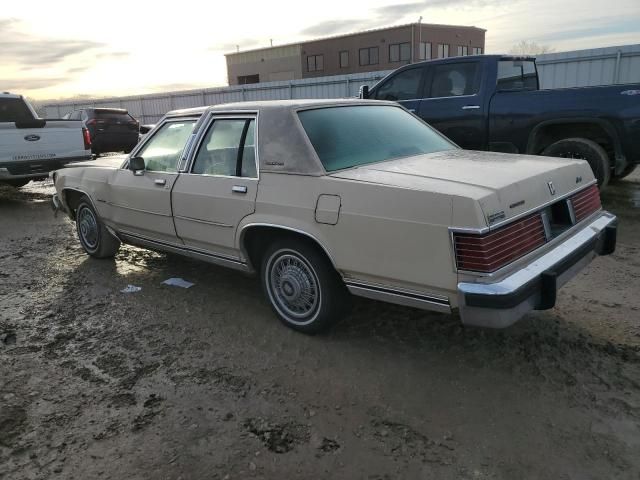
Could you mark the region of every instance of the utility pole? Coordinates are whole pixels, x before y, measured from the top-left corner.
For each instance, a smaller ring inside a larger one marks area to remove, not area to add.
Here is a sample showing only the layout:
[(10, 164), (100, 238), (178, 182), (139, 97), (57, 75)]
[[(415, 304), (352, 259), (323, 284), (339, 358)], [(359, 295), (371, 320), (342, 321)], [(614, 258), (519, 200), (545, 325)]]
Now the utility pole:
[(425, 54), (423, 58), (419, 58), (421, 57), (420, 52), (422, 47), (421, 36), (421, 22), (423, 17), (421, 15), (419, 18), (418, 25), (419, 41), (418, 45), (419, 47), (419, 51), (418, 60), (424, 60), (426, 57), (426, 51), (425, 49)]

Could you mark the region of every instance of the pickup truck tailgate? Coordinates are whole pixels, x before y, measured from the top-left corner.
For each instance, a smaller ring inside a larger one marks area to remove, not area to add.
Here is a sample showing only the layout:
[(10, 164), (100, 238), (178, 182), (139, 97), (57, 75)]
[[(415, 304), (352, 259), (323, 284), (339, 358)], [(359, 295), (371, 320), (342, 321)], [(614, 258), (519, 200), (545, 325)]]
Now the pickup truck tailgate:
[(63, 164), (72, 161), (82, 160), (90, 158), (90, 150), (85, 149), (81, 122), (65, 120), (45, 120), (47, 121), (33, 122), (34, 126), (29, 125), (25, 128), (18, 128), (21, 123), (7, 122), (0, 123), (0, 167), (8, 169), (12, 175), (24, 175), (50, 171), (52, 163)]

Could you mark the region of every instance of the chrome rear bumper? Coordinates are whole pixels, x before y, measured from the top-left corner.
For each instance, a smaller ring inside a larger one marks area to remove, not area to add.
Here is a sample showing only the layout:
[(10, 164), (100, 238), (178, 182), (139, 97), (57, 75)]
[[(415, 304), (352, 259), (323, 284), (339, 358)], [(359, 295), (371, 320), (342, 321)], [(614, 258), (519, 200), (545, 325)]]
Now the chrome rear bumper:
[(542, 310), (552, 308), (555, 304), (557, 290), (566, 283), (591, 261), (597, 255), (607, 255), (615, 251), (617, 220), (615, 216), (607, 212), (602, 212), (598, 217), (592, 220), (579, 231), (539, 258), (505, 278), (495, 283), (467, 282), (458, 283), (459, 311), (463, 324), (494, 328), (504, 328), (514, 323), (530, 310)]

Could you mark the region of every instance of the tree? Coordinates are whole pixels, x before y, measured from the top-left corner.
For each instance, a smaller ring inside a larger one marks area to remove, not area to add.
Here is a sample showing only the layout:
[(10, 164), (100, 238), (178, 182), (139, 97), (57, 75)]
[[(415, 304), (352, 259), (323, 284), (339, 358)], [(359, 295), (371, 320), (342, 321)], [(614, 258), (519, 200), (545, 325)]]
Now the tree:
[(553, 53), (555, 49), (547, 45), (541, 45), (534, 41), (523, 40), (518, 43), (512, 47), (509, 53), (515, 55), (540, 55), (549, 53)]

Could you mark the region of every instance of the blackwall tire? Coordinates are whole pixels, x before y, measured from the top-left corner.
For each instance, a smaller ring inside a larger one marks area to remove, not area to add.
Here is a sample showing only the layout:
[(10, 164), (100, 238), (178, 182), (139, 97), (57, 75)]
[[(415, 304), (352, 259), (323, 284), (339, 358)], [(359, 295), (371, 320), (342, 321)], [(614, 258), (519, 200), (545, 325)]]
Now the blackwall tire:
[(555, 142), (543, 150), (542, 155), (546, 156), (568, 158), (573, 158), (586, 160), (589, 164), (598, 182), (598, 187), (602, 190), (606, 187), (610, 180), (611, 174), (611, 166), (608, 155), (604, 149), (598, 144), (591, 140), (580, 138), (569, 138)]
[(613, 175), (611, 181), (612, 182), (620, 180), (628, 176), (633, 173), (638, 165), (639, 164), (631, 164), (626, 166), (622, 172), (618, 175)]
[(111, 234), (106, 228), (100, 219), (89, 199), (84, 195), (80, 200), (76, 212), (76, 229), (80, 243), (86, 253), (95, 258), (111, 258), (115, 256), (120, 246), (120, 241)]
[(260, 274), (262, 286), (266, 297), (277, 316), (288, 327), (307, 334), (313, 334), (325, 331), (346, 315), (350, 308), (351, 298), (342, 280), (324, 253), (311, 243), (295, 238), (286, 238), (272, 243), (266, 250), (262, 258)]

